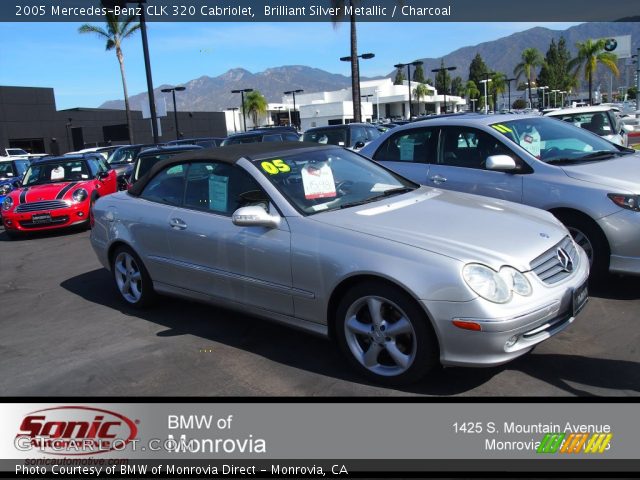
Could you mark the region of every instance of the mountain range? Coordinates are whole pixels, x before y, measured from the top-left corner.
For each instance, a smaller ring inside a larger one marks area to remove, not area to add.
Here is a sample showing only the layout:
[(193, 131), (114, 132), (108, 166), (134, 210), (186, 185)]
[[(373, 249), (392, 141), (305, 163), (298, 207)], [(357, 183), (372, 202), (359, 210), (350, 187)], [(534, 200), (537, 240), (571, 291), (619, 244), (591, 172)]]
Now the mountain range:
[[(232, 89), (250, 87), (260, 91), (271, 102), (280, 102), (284, 90), (304, 89), (305, 93), (336, 90), (351, 87), (350, 77), (303, 65), (271, 67), (263, 72), (252, 73), (242, 68), (235, 68), (215, 77), (205, 75), (185, 83), (186, 91), (177, 96), (177, 108), (181, 111), (220, 111), (240, 103), (239, 95), (230, 93)], [(439, 67), (442, 59), (446, 66), (458, 67), (453, 76), (460, 75), (466, 82), (470, 62), (478, 52), (492, 71), (501, 71), (511, 75), (515, 66), (520, 62), (521, 53), (526, 48), (535, 47), (544, 55), (552, 39), (558, 40), (564, 36), (571, 53), (575, 54), (575, 44), (585, 40), (613, 36), (632, 35), (632, 52), (640, 47), (640, 23), (630, 22), (584, 23), (562, 31), (536, 27), (492, 41), (458, 49), (442, 57), (435, 58), (429, 57), (422, 58), (426, 75), (432, 77), (431, 70)], [(631, 68), (625, 69), (620, 60), (621, 76), (613, 79), (613, 89), (626, 84), (629, 77), (633, 79)], [(594, 87), (601, 83), (603, 92), (608, 92), (610, 75), (600, 70), (594, 81)], [(146, 91), (129, 97), (132, 108), (138, 111), (146, 101)], [(123, 100), (111, 100), (102, 104), (100, 108), (124, 109)], [(159, 91), (171, 85), (161, 85), (154, 90), (157, 98), (164, 94)], [(386, 76), (395, 77), (395, 70)], [(168, 100), (167, 107), (172, 110), (172, 104)]]

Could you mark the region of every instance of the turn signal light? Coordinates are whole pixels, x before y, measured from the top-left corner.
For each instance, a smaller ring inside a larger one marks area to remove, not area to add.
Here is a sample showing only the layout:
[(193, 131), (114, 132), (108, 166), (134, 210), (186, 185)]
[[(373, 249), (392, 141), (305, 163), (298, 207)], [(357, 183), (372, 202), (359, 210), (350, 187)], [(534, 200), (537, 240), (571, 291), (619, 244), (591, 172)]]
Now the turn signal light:
[(480, 331), (482, 330), (481, 325), (475, 322), (466, 321), (458, 320), (453, 320), (452, 322), (454, 326), (455, 326), (462, 329), (476, 331)]

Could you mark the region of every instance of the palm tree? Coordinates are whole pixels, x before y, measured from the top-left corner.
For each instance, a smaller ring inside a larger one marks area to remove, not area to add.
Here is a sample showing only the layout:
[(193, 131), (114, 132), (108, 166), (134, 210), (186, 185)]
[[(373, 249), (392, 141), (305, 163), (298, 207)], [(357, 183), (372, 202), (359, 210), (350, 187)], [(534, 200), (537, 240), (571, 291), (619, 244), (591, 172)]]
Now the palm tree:
[(518, 80), (523, 73), (527, 79), (528, 85), (530, 106), (532, 103), (532, 95), (531, 91), (532, 81), (532, 74), (535, 68), (543, 64), (543, 59), (541, 53), (535, 48), (528, 48), (523, 51), (521, 56), (522, 60), (514, 69), (514, 74)]
[(593, 40), (589, 39), (584, 42), (575, 44), (578, 49), (577, 57), (569, 62), (569, 68), (574, 70), (574, 76), (577, 76), (579, 70), (584, 67), (584, 79), (588, 80), (589, 92), (589, 103), (592, 104), (592, 84), (593, 76), (597, 70), (598, 64), (602, 64), (614, 74), (619, 77), (619, 71), (617, 65), (617, 55), (605, 51), (605, 39)]
[[(412, 92), (413, 96), (417, 101), (419, 103), (424, 98), (431, 95), (431, 91), (425, 84), (421, 83), (414, 88)], [(419, 106), (418, 109), (419, 111)]]
[(258, 127), (258, 116), (267, 112), (268, 107), (268, 103), (266, 99), (258, 90), (254, 90), (246, 95), (244, 101), (243, 110), (244, 114), (248, 114), (251, 118), (254, 126)]
[(498, 95), (501, 94), (503, 95), (503, 104), (504, 102), (504, 93), (507, 89), (506, 78), (506, 74), (499, 72), (494, 72), (491, 77), (492, 81), (490, 85), (490, 90), (493, 97), (493, 104), (494, 111), (497, 111), (497, 107)]
[(134, 15), (127, 17), (123, 22), (119, 21), (119, 17), (110, 12), (105, 15), (106, 23), (104, 28), (89, 24), (85, 24), (79, 27), (78, 32), (83, 34), (86, 33), (93, 33), (106, 40), (106, 51), (115, 49), (116, 55), (119, 62), (124, 96), (126, 114), (130, 143), (134, 143), (134, 138), (125, 72), (124, 61), (124, 57), (121, 46), (123, 40), (133, 35), (140, 27), (140, 23), (135, 23), (136, 19)]
[(466, 83), (463, 90), (465, 95), (470, 101), (473, 97), (473, 99), (477, 99), (481, 94), (481, 93), (477, 87), (475, 82), (471, 80), (470, 80), (466, 82)]

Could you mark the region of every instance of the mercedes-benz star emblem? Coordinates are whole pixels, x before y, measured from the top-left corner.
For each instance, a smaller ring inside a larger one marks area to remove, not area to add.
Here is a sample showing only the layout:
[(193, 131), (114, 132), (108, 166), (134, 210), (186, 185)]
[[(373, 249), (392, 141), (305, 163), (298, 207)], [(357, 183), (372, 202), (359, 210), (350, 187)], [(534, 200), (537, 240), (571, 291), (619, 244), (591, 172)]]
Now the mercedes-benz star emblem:
[(571, 258), (565, 250), (559, 247), (556, 255), (559, 262), (563, 269), (567, 272), (572, 272), (574, 267), (573, 262)]

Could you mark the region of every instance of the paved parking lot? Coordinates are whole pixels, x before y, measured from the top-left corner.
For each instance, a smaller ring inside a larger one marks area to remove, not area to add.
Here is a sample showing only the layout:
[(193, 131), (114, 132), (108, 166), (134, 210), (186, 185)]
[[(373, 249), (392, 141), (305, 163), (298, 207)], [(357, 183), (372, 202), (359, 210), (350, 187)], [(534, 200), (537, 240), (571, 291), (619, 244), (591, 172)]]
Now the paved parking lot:
[(229, 311), (175, 299), (163, 299), (157, 307), (140, 313), (121, 303), (108, 272), (100, 266), (89, 244), (89, 232), (48, 235), (11, 242), (0, 228), (0, 395), (133, 395), (226, 396), (231, 395), (292, 396), (341, 395), (347, 396), (432, 395), (504, 396), (519, 395), (640, 395), (640, 278), (612, 278), (605, 286), (593, 291), (590, 302), (573, 326), (519, 360), (498, 368), (482, 369), (441, 369), (421, 383), (399, 391), (366, 383), (346, 366), (334, 345), (323, 339)]

